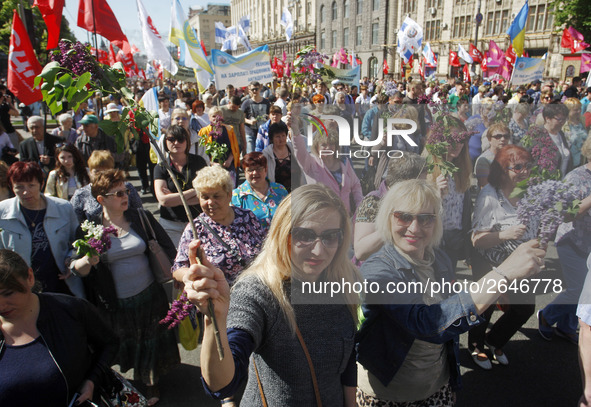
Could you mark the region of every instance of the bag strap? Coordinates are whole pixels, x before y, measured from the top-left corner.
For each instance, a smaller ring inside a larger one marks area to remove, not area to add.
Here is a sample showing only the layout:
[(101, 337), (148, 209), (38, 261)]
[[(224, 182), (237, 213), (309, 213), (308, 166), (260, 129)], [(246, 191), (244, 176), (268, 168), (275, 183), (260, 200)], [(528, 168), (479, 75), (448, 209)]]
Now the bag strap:
[[(304, 340), (298, 327), (296, 325), (296, 334), (303, 350), (305, 354), (309, 367), (312, 379), (315, 395), (317, 407), (322, 407), (322, 404), (318, 385), (314, 367), (312, 361), (311, 357), (308, 350)], [(263, 407), (268, 407), (265, 396), (263, 390), (256, 362), (253, 355), (252, 359), (253, 361), (253, 365), (257, 379), (257, 382), (262, 403)]]
[[(155, 234), (145, 213), (143, 209), (139, 208), (138, 209), (139, 217), (142, 224), (142, 227), (148, 238), (148, 240), (155, 240)], [(148, 226), (148, 228), (146, 228), (146, 222)]]
[(222, 239), (216, 231), (199, 216), (197, 218), (204, 227), (217, 239), (228, 252), (232, 251), (231, 247), (224, 241)]
[(253, 365), (257, 379), (257, 382), (259, 390), (261, 396), (261, 400), (263, 407), (268, 407), (268, 405), (266, 401), (266, 397), (265, 397), (259, 375), (257, 366), (253, 355), (252, 359), (253, 361)]

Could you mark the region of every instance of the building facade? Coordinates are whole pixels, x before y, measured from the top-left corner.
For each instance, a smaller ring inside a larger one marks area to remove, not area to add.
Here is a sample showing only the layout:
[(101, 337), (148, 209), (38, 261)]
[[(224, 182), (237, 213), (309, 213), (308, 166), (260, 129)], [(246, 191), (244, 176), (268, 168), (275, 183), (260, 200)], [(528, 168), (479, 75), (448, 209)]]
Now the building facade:
[(220, 21), (226, 26), (230, 26), (232, 21), (231, 16), (231, 8), (229, 5), (215, 4), (208, 4), (206, 8), (189, 9), (189, 23), (197, 32), (198, 37), (202, 40), (209, 55), (212, 48), (220, 48), (220, 45), (215, 43), (215, 22)]

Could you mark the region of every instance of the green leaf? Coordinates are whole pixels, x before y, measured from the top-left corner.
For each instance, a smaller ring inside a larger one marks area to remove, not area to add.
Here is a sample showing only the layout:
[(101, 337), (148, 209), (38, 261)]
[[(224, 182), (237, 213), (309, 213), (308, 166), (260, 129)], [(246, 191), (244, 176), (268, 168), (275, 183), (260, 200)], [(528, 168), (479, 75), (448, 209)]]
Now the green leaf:
[(101, 128), (107, 135), (112, 136), (118, 133), (118, 122), (114, 122), (110, 120), (102, 120), (99, 124), (99, 128)]
[(61, 85), (65, 88), (69, 88), (71, 86), (72, 82), (72, 76), (68, 73), (65, 74), (58, 78), (58, 80)]
[(79, 91), (80, 90), (84, 89), (86, 85), (90, 82), (91, 78), (91, 73), (89, 72), (85, 72), (85, 73), (78, 77), (77, 81), (76, 82), (76, 87)]
[(40, 86), (39, 85), (43, 79), (41, 76), (36, 76), (34, 80), (34, 87)]
[(133, 92), (126, 87), (121, 88), (121, 90), (122, 95), (125, 97), (125, 98), (133, 100), (134, 99), (134, 95)]
[(54, 61), (49, 63), (44, 67), (42, 71), (38, 76), (42, 77), (44, 79), (48, 82), (54, 82), (56, 74), (62, 69), (58, 62)]

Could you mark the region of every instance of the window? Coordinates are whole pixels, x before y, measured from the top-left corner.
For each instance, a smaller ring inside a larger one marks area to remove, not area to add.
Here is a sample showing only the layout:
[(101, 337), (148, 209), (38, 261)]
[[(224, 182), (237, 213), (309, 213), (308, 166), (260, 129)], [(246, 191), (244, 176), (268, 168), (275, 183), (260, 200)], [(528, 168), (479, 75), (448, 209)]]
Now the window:
[(349, 45), (349, 28), (344, 28), (343, 31), (343, 47), (348, 47)]
[(372, 57), (369, 61), (369, 71), (368, 73), (370, 78), (377, 78), (378, 76), (378, 62), (376, 57)]
[(378, 44), (379, 25), (378, 23), (373, 23), (372, 26), (372, 45)]
[(362, 44), (362, 26), (357, 26), (356, 40), (356, 44), (357, 46), (361, 46)]
[(553, 6), (549, 6), (548, 8), (547, 15), (545, 30), (550, 30), (553, 28), (554, 8)]
[(321, 33), (320, 40), (320, 49), (322, 50), (326, 49), (326, 34), (323, 30)]
[(544, 21), (545, 5), (540, 5), (540, 3), (537, 7), (537, 18), (536, 31), (543, 31), (544, 29)]
[(337, 18), (337, 8), (336, 1), (333, 1), (332, 6), (332, 20), (336, 20)]
[(530, 6), (530, 9), (528, 14), (528, 18), (526, 26), (526, 31), (533, 31), (534, 29), (535, 21), (535, 17), (536, 15), (535, 10), (536, 6)]
[(372, 5), (372, 10), (374, 11), (378, 11), (380, 6), (380, 1), (378, 0), (373, 0)]
[(459, 17), (455, 17), (454, 19), (453, 34), (453, 38), (457, 38), (458, 37), (459, 21)]
[(470, 16), (466, 16), (465, 19), (465, 26), (464, 37), (471, 37), (471, 27), (472, 17)]
[(508, 30), (509, 26), (509, 11), (507, 10), (503, 10), (502, 13), (501, 24), (500, 33), (504, 33)]
[(434, 40), (438, 40), (440, 37), (440, 20), (435, 20), (433, 21), (427, 21), (425, 25), (425, 29), (424, 34), (425, 38), (427, 41)]
[(331, 39), (331, 48), (337, 48), (337, 31), (335, 30), (333, 30), (331, 34), (332, 38)]
[(362, 14), (363, 12), (363, 0), (358, 0), (357, 3), (357, 14)]
[(323, 23), (324, 23), (325, 19), (325, 9), (324, 5), (321, 5), (320, 10), (320, 22)]
[(403, 12), (404, 14), (417, 11), (416, 10), (416, 0), (404, 0), (403, 3)]
[(486, 34), (489, 35), (493, 34), (492, 33), (492, 26), (493, 16), (493, 12), (489, 12), (487, 16), (486, 30)]
[(344, 2), (343, 9), (343, 18), (349, 18), (349, 0), (345, 0)]

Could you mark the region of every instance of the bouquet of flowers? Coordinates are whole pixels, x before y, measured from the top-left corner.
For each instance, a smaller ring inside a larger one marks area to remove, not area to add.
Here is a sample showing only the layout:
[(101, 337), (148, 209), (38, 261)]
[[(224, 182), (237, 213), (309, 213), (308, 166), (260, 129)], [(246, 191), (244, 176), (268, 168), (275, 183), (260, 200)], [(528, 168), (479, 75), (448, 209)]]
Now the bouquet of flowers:
[(536, 126), (531, 126), (521, 141), (523, 146), (529, 150), (536, 165), (532, 172), (532, 176), (537, 176), (543, 179), (561, 179), (559, 167), (560, 159), (560, 152), (544, 127)]
[(82, 223), (81, 228), (86, 234), (85, 234), (84, 238), (76, 240), (73, 245), (77, 250), (77, 255), (85, 255), (90, 257), (96, 255), (100, 255), (106, 252), (111, 246), (111, 242), (110, 235), (117, 236), (118, 234), (114, 226), (103, 227), (87, 220)]
[(530, 221), (537, 223), (538, 238), (542, 247), (546, 247), (548, 243), (554, 236), (560, 224), (564, 222), (566, 218), (577, 214), (582, 197), (582, 193), (563, 181), (551, 180), (547, 180), (540, 182), (532, 180), (522, 199), (518, 202), (518, 206), (517, 210), (519, 219), (522, 224), (528, 225)]
[(428, 172), (432, 173), (436, 167), (440, 170), (441, 174), (445, 177), (451, 176), (459, 170), (452, 162), (447, 160), (448, 147), (463, 143), (477, 132), (460, 130), (457, 125), (449, 120), (451, 115), (444, 112), (434, 120), (430, 127), (428, 139), (425, 147), (429, 153), (427, 160)]
[(212, 120), (210, 124), (212, 128), (207, 137), (200, 137), (199, 144), (205, 147), (205, 152), (210, 156), (212, 161), (217, 163), (224, 164), (220, 161), (222, 161), (228, 151), (228, 147), (224, 144), (220, 144), (217, 140), (222, 136), (223, 132), (223, 118), (219, 115), (215, 115)]
[(291, 75), (295, 85), (303, 85), (305, 79), (308, 78), (313, 83), (318, 80), (322, 80), (322, 76), (327, 76), (330, 78), (334, 77), (334, 73), (330, 70), (323, 67), (324, 63), (329, 57), (325, 54), (321, 54), (317, 52), (315, 46), (310, 45), (303, 48), (296, 53), (296, 58), (294, 61), (294, 70)]

